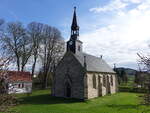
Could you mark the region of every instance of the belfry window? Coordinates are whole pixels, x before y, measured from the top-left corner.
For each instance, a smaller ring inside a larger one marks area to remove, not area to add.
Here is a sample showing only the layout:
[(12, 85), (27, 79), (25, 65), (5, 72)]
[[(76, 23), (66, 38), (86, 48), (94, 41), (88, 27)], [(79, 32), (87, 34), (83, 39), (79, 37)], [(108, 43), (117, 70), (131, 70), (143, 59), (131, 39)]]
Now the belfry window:
[(78, 47), (78, 51), (81, 51), (81, 47), (79, 45)]
[(96, 77), (94, 73), (93, 78), (93, 88), (96, 89)]

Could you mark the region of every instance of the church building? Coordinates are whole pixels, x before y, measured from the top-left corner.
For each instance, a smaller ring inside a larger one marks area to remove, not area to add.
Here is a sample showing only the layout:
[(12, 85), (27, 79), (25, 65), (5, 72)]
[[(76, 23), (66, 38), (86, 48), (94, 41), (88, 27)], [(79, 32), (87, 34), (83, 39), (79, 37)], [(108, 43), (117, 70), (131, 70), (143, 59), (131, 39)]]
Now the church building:
[(57, 66), (56, 69), (55, 73), (53, 77), (52, 94), (53, 96), (60, 97), (70, 98), (85, 99), (89, 99), (106, 95), (116, 93), (117, 89), (117, 81), (116, 74), (110, 66), (106, 63), (102, 57), (97, 57), (83, 52), (82, 45), (83, 47), (83, 42), (79, 40), (79, 27), (77, 23), (76, 12), (76, 8), (74, 8), (73, 21), (72, 20), (71, 31), (71, 36), (69, 40), (68, 42), (67, 40), (67, 50), (64, 56)]

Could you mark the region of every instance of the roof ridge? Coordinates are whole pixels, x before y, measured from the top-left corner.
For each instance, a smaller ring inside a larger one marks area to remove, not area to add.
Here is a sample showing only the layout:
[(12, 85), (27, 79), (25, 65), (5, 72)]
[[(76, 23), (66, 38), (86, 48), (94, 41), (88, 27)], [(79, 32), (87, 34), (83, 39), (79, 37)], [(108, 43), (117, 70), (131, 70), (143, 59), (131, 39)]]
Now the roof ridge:
[(84, 54), (97, 58), (103, 60), (103, 59), (97, 56), (93, 55), (83, 52), (83, 54)]
[(80, 53), (82, 54), (74, 54), (74, 55), (78, 61), (82, 64), (83, 67), (84, 65), (84, 56), (86, 56), (87, 71), (91, 71), (96, 72), (94, 71), (100, 72), (115, 73), (111, 67), (110, 68), (109, 64), (107, 64), (105, 60), (99, 57), (89, 54), (88, 54), (84, 52)]

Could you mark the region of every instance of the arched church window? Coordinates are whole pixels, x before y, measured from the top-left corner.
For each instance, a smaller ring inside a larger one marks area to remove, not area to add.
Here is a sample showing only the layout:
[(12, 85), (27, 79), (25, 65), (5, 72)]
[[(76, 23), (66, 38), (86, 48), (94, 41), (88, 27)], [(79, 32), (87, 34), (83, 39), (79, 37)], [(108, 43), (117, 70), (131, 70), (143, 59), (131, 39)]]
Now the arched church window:
[(93, 78), (93, 88), (97, 89), (96, 88), (96, 77), (94, 73)]
[(113, 76), (111, 74), (111, 84), (113, 87)]
[(106, 77), (107, 76), (103, 75), (103, 86), (106, 87)]
[(109, 76), (108, 74), (107, 78), (108, 84), (110, 81)]

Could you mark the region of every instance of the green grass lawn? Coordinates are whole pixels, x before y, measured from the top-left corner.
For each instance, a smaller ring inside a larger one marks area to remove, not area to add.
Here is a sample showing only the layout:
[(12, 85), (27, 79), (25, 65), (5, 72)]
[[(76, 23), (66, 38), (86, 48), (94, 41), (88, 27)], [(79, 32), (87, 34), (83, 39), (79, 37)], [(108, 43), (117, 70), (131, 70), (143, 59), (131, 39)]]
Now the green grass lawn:
[[(32, 95), (30, 96), (28, 96), (24, 94), (17, 95), (18, 99), (22, 99), (21, 104), (11, 109), (18, 111), (20, 113), (150, 113), (150, 107), (145, 106), (138, 104), (140, 103), (139, 94), (131, 93), (119, 93), (102, 97), (97, 98), (86, 101), (85, 102), (72, 99), (68, 99), (58, 98), (50, 96), (50, 91), (46, 90), (41, 90), (37, 91), (34, 91)], [(149, 111), (149, 112), (147, 111), (148, 109)], [(142, 112), (145, 111), (147, 112)]]

